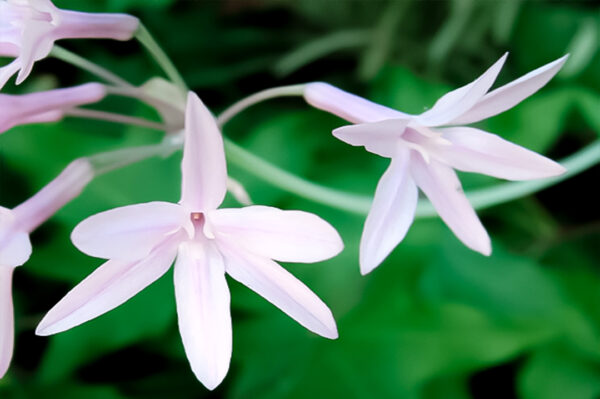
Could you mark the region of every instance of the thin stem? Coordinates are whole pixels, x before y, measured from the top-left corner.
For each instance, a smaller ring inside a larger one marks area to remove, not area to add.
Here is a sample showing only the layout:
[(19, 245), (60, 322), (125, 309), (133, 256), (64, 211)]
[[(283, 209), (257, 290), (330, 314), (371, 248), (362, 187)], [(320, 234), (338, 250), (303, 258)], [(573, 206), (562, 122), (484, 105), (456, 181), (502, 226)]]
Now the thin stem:
[(306, 180), (298, 176), (284, 170), (251, 153), (229, 140), (225, 140), (225, 147), (227, 155), (227, 159), (232, 163), (270, 184), (303, 198), (308, 199), (326, 205), (353, 213), (362, 214), (366, 214), (370, 206), (371, 198), (329, 188)]
[(92, 166), (95, 177), (100, 175), (155, 156), (167, 157), (182, 147), (182, 142), (180, 136), (167, 136), (161, 143), (157, 144), (121, 149), (97, 154), (86, 158)]
[(78, 67), (91, 73), (110, 83), (120, 86), (129, 87), (133, 87), (131, 84), (108, 70), (76, 54), (57, 45), (54, 45), (50, 53), (51, 56)]
[(181, 75), (176, 68), (171, 60), (167, 55), (162, 48), (156, 41), (144, 25), (140, 24), (135, 36), (140, 43), (146, 48), (157, 63), (163, 70), (172, 82), (175, 84), (184, 92), (188, 91), (187, 85)]
[[(539, 191), (568, 179), (600, 163), (600, 140), (596, 140), (591, 144), (572, 155), (564, 159), (561, 163), (567, 170), (563, 175), (551, 178), (539, 180), (502, 183), (489, 188), (483, 189), (473, 190), (467, 193), (469, 199), (475, 209), (484, 209), (522, 197)], [(434, 212), (423, 207), (420, 217), (426, 217), (435, 216)]]
[[(371, 206), (372, 198), (368, 196), (354, 194), (339, 190), (333, 189), (308, 181), (275, 166), (249, 152), (230, 141), (226, 139), (225, 146), (229, 161), (266, 182), (300, 197), (338, 209), (361, 215), (367, 215)], [(600, 163), (600, 141), (597, 141), (562, 161), (562, 165), (567, 169), (566, 173), (560, 176), (541, 180), (512, 182), (502, 183), (489, 188), (470, 191), (466, 194), (475, 209), (483, 209), (513, 200), (536, 192), (565, 180), (595, 165)], [(416, 218), (426, 218), (435, 217), (437, 213), (429, 201), (424, 199), (419, 201), (416, 213)]]
[(357, 29), (355, 30), (347, 30), (335, 32), (308, 42), (286, 54), (274, 65), (273, 70), (279, 76), (286, 76), (314, 61), (322, 58), (330, 54), (341, 50), (363, 46), (371, 40), (372, 31), (365, 29)]
[(163, 131), (168, 131), (170, 126), (160, 123), (151, 121), (141, 118), (129, 116), (108, 112), (89, 109), (74, 108), (65, 112), (65, 115), (73, 117), (93, 119), (138, 126)]
[(305, 84), (299, 84), (297, 85), (283, 86), (264, 90), (249, 96), (235, 103), (224, 111), (217, 118), (217, 122), (221, 127), (236, 115), (247, 108), (253, 105), (269, 99), (280, 97), (285, 97), (302, 96), (304, 93)]

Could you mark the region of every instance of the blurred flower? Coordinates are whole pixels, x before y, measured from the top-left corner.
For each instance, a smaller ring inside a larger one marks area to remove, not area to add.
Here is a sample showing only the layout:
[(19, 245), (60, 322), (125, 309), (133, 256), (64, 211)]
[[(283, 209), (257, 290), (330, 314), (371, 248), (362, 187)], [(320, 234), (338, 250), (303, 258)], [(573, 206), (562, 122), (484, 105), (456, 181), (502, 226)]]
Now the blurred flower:
[(411, 115), (382, 106), (323, 83), (311, 83), (306, 86), (305, 99), (310, 104), (356, 124), (333, 130), (334, 137), (355, 146), (363, 146), (369, 151), (392, 160), (378, 184), (371, 209), (365, 223), (360, 248), (360, 267), (363, 274), (369, 273), (382, 262), (404, 237), (413, 221), (418, 197), (417, 186), (425, 193), (441, 217), (459, 239), (470, 248), (485, 255), (491, 254), (490, 238), (463, 192), (461, 185), (453, 169), (469, 172), (475, 172), (510, 180), (525, 180), (549, 177), (561, 174), (565, 171), (563, 167), (551, 160), (482, 130), (454, 125), (474, 123), (502, 112), (514, 106), (544, 86), (558, 71), (566, 60), (565, 56), (488, 93), (506, 58), (506, 54), (481, 76), (470, 84), (450, 92), (439, 99), (431, 109), (419, 115)]
[(49, 54), (55, 41), (60, 39), (77, 38), (102, 38), (120, 40), (128, 40), (133, 36), (139, 25), (138, 19), (132, 16), (121, 14), (88, 13), (57, 9), (50, 0), (0, 0), (0, 56), (15, 57), (15, 60), (0, 69), (0, 89), (4, 86), (10, 77), (19, 71), (17, 81), (18, 85), (29, 75), (35, 61), (42, 59)]
[(78, 195), (91, 179), (93, 174), (90, 164), (84, 160), (75, 160), (61, 174), (36, 194), (12, 210), (0, 206), (0, 379), (4, 376), (8, 368), (13, 353), (14, 331), (12, 294), (12, 276), (14, 268), (23, 265), (30, 257), (32, 250), (29, 235), (36, 228), (72, 199)]
[(100, 101), (106, 94), (103, 85), (96, 83), (91, 83), (69, 88), (58, 89), (21, 95), (16, 95), (0, 94), (0, 107), (3, 111), (0, 115), (0, 134), (15, 126), (26, 124), (56, 121), (62, 118), (66, 111), (76, 106)]
[(218, 386), (228, 371), (232, 350), (232, 334), (230, 310), (230, 296), (225, 277), (225, 273), (251, 288), (311, 331), (329, 338), (337, 338), (337, 328), (330, 310), (313, 292), (273, 260), (299, 262), (314, 262), (330, 258), (341, 251), (343, 244), (335, 229), (315, 215), (298, 211), (286, 211), (264, 206), (251, 206), (239, 209), (217, 209), (225, 197), (227, 176), (222, 137), (214, 118), (194, 93), (189, 94), (186, 112), (184, 153), (182, 163), (182, 194), (180, 204), (153, 202), (122, 207), (95, 215), (81, 222), (73, 231), (72, 240), (77, 247), (88, 255), (110, 259), (65, 296), (46, 316), (38, 326), (37, 335), (48, 335), (67, 330), (119, 306), (165, 273), (176, 258), (174, 275), (179, 327), (186, 353), (196, 376), (209, 390)]

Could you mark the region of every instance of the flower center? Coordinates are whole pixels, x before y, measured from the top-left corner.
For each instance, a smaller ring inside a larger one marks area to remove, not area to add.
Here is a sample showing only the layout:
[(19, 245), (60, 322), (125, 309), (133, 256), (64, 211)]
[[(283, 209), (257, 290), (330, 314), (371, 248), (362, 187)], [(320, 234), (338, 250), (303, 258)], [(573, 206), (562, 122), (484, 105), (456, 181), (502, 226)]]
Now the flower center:
[(200, 212), (192, 212), (190, 215), (191, 220), (194, 227), (194, 238), (198, 238), (203, 237), (214, 240), (215, 236), (211, 228), (209, 223), (206, 223), (206, 218), (204, 213)]
[(451, 142), (442, 137), (443, 133), (421, 126), (412, 126), (407, 128), (400, 138), (403, 146), (416, 151), (422, 156), (426, 163), (430, 163), (431, 157), (429, 148), (432, 146), (446, 146), (451, 145)]

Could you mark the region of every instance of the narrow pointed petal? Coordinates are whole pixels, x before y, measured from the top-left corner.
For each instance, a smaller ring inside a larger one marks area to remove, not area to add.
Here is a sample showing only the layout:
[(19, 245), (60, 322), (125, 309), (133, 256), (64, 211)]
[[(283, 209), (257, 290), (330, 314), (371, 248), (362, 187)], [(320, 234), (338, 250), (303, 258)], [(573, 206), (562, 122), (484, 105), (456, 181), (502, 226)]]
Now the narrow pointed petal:
[(17, 58), (5, 66), (0, 67), (0, 88), (1, 90), (4, 86), (13, 75), (17, 73), (17, 72), (21, 67), (21, 59)]
[(365, 223), (360, 245), (360, 268), (363, 275), (368, 274), (379, 265), (404, 238), (414, 218), (418, 197), (418, 190), (408, 171), (409, 154), (406, 152), (400, 157), (393, 158), (388, 168), (378, 183), (372, 206)]
[(189, 216), (180, 205), (166, 202), (151, 202), (117, 208), (94, 215), (79, 223), (71, 234), (72, 241), (77, 248), (88, 255), (106, 259), (137, 260), (147, 255), (167, 235), (191, 223)]
[(189, 92), (185, 118), (185, 135), (184, 152), (182, 164), (182, 191), (181, 204), (191, 211), (198, 212), (215, 209), (221, 204), (226, 194), (227, 174), (222, 135), (214, 117), (194, 92)]
[(541, 155), (503, 139), (498, 136), (478, 129), (467, 127), (457, 127), (453, 128), (439, 129), (445, 139), (450, 141), (452, 145), (441, 145), (433, 147), (429, 150), (437, 158), (458, 170), (469, 172), (475, 172), (509, 180), (527, 180), (543, 178), (560, 175), (566, 171), (561, 165)]
[(338, 233), (331, 225), (316, 215), (300, 211), (284, 211), (276, 208), (264, 206), (250, 206), (245, 208), (225, 209), (220, 209), (208, 214), (207, 219), (218, 237), (244, 247), (249, 251), (258, 255), (282, 261), (310, 263), (328, 259), (338, 254), (343, 248), (343, 243)]
[(562, 67), (568, 58), (568, 54), (554, 61), (530, 72), (523, 76), (505, 85), (494, 90), (487, 94), (478, 101), (476, 105), (467, 112), (450, 122), (452, 124), (468, 124), (480, 121), (498, 114), (507, 110), (513, 107), (536, 92), (549, 82)]
[(329, 84), (321, 82), (310, 83), (305, 86), (304, 97), (307, 103), (312, 106), (335, 115), (352, 123), (358, 123), (375, 122), (387, 119), (409, 118), (410, 115), (395, 110), (372, 102), (363, 98), (344, 91)]
[(12, 281), (13, 267), (0, 266), (0, 379), (4, 377), (9, 367), (13, 355), (14, 337), (14, 320), (12, 294)]
[(234, 249), (228, 244), (222, 243), (221, 249), (225, 257), (227, 273), (233, 278), (256, 292), (288, 315), (309, 330), (317, 334), (330, 339), (336, 339), (338, 335), (336, 323), (331, 312), (325, 303), (305, 285), (286, 270), (272, 260), (249, 253)]
[(426, 195), (432, 203), (440, 216), (457, 237), (468, 247), (485, 255), (491, 255), (491, 242), (487, 233), (465, 195), (459, 180), (455, 173), (451, 168), (433, 160), (428, 165), (419, 154), (413, 153), (411, 157), (411, 164), (410, 171), (417, 185)]
[(75, 327), (99, 316), (121, 305), (158, 279), (168, 270), (176, 256), (177, 246), (183, 236), (175, 233), (159, 245), (146, 257), (138, 261), (108, 260), (68, 293), (65, 297), (48, 312), (36, 329), (36, 334), (43, 336), (55, 334)]
[(344, 142), (354, 146), (364, 146), (368, 151), (381, 156), (391, 158), (397, 153), (398, 142), (410, 120), (411, 119), (388, 119), (377, 122), (364, 123), (346, 126), (333, 130), (333, 135)]
[(438, 126), (446, 124), (462, 115), (473, 107), (485, 94), (490, 89), (501, 69), (509, 53), (505, 53), (502, 57), (477, 79), (469, 84), (454, 90), (441, 97), (434, 105), (431, 109), (418, 116), (417, 119), (420, 123), (426, 126)]
[(222, 256), (212, 243), (186, 242), (180, 246), (174, 274), (178, 319), (180, 332), (187, 357), (196, 376), (208, 389), (212, 390), (218, 386), (225, 377), (228, 371), (232, 353), (232, 330), (230, 310), (230, 295), (225, 276), (225, 270)]
[(28, 260), (32, 251), (31, 243), (28, 234), (17, 227), (19, 221), (14, 212), (6, 208), (0, 207), (0, 267), (15, 267), (20, 266)]

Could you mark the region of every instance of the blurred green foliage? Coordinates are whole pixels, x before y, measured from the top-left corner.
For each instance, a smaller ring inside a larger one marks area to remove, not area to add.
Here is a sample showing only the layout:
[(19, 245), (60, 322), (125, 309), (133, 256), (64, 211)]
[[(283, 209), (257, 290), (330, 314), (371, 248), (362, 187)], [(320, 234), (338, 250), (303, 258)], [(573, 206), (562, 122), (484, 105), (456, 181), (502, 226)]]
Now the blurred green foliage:
[[(438, 219), (417, 221), (405, 240), (378, 270), (365, 277), (359, 275), (357, 257), (363, 219), (302, 200), (262, 183), (239, 168), (230, 168), (230, 174), (242, 182), (256, 203), (316, 212), (338, 228), (347, 246), (341, 256), (318, 265), (285, 265), (330, 305), (339, 324), (340, 339), (331, 342), (311, 334), (247, 288), (230, 280), (234, 323), (234, 350), (231, 370), (222, 387), (210, 394), (195, 380), (185, 358), (178, 334), (170, 273), (118, 309), (73, 330), (47, 339), (33, 336), (35, 325), (52, 305), (101, 262), (76, 252), (68, 235), (77, 222), (96, 212), (131, 203), (178, 199), (180, 153), (165, 159), (151, 159), (101, 177), (33, 235), (34, 255), (15, 275), (17, 335), (15, 357), (9, 374), (0, 382), (0, 397), (5, 398), (293, 398), (375, 398), (458, 399), (495, 397), (533, 399), (591, 399), (600, 397), (600, 213), (594, 188), (598, 186), (598, 167), (540, 194), (480, 212), (493, 240), (494, 252), (489, 259), (465, 249)], [(216, 112), (249, 93), (271, 86), (322, 79), (406, 112), (421, 112), (447, 90), (471, 81), (505, 51), (511, 53), (499, 83), (507, 82), (570, 51), (571, 57), (562, 72), (543, 90), (511, 111), (480, 124), (485, 129), (558, 159), (597, 139), (600, 132), (600, 14), (597, 2), (493, 1), (457, 0), (448, 2), (265, 0), (244, 1), (102, 0), (55, 0), (59, 7), (100, 12), (129, 12), (139, 16), (169, 52), (189, 83)], [(230, 122), (224, 133), (257, 154), (293, 172), (319, 182), (359, 193), (372, 193), (386, 161), (336, 140), (328, 133), (343, 122), (290, 98), (256, 106)], [(70, 119), (59, 123), (16, 128), (0, 137), (0, 204), (11, 207), (33, 194), (74, 158), (116, 148), (158, 142), (160, 135), (143, 129)], [(139, 84), (158, 71), (136, 43), (74, 41), (63, 44)], [(52, 59), (36, 64), (35, 73), (20, 92), (90, 80), (90, 76)], [(130, 101), (102, 104), (137, 116), (156, 117), (147, 109)], [(492, 178), (462, 174), (465, 188), (493, 184)]]

